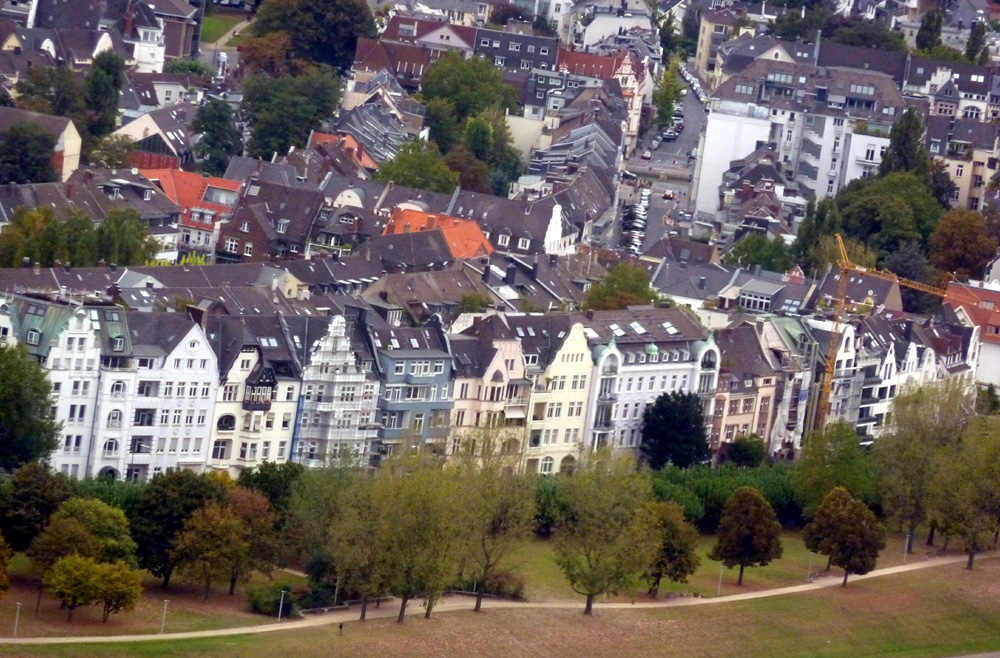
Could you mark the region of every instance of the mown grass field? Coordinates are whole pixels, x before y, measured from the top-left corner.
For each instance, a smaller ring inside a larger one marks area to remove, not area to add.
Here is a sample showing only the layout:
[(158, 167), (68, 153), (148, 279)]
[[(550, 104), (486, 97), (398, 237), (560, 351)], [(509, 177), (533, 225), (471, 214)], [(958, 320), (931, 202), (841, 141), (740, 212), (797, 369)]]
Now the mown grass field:
[(106, 646), (1, 647), (0, 654), (13, 657), (154, 658), (169, 656), (197, 658), (261, 658), (273, 656), (324, 656), (400, 658), (520, 656), (546, 658), (578, 658), (586, 656), (689, 658), (859, 658), (879, 656), (934, 658), (1000, 648), (1000, 580), (997, 559), (981, 560), (973, 572), (957, 564), (851, 583), (845, 588), (837, 587), (755, 601), (654, 610), (599, 610), (589, 619), (576, 610), (531, 609), (439, 614), (429, 621), (414, 616), (400, 626), (389, 620), (346, 624), (342, 638), (333, 626), (253, 636)]
[(202, 27), (201, 39), (203, 44), (211, 44), (218, 40), (226, 34), (232, 31), (235, 26), (245, 20), (245, 14), (233, 13), (218, 12), (204, 17)]

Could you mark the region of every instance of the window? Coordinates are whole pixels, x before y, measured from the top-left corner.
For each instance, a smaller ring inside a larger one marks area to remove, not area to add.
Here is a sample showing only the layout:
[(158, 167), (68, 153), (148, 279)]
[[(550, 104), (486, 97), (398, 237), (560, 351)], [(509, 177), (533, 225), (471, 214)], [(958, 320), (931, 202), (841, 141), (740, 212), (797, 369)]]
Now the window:
[(510, 236), (506, 234), (502, 234), (498, 236), (498, 245), (502, 247), (508, 246), (510, 241)]
[(489, 47), (491, 41), (487, 38), (483, 38), (485, 39), (481, 39), (480, 46), (483, 47)]
[(956, 165), (955, 176), (960, 179), (963, 175), (964, 171), (964, 165)]
[(249, 232), (249, 222), (245, 221), (243, 221), (240, 226), (240, 231), (245, 233)]
[(541, 462), (540, 471), (542, 475), (550, 475), (553, 473), (554, 463), (554, 457), (548, 456), (543, 458)]
[(221, 460), (227, 459), (227, 450), (228, 442), (223, 440), (214, 441), (212, 453), (212, 459)]
[(505, 58), (501, 56), (496, 56), (495, 59), (495, 65), (498, 66), (504, 66), (505, 60)]
[(107, 427), (113, 429), (120, 428), (122, 424), (122, 412), (119, 410), (114, 410), (109, 413), (107, 423)]
[(394, 366), (394, 374), (401, 375), (405, 374), (405, 363), (401, 362), (397, 362)]
[(286, 234), (287, 230), (290, 223), (288, 220), (283, 219), (278, 221), (276, 228), (276, 231), (281, 234)]
[(750, 95), (754, 94), (754, 86), (750, 85), (740, 84), (735, 85), (735, 91), (737, 94)]
[(32, 329), (27, 332), (26, 338), (26, 342), (30, 345), (38, 345), (40, 341), (40, 332), (34, 329)]
[(549, 48), (543, 47), (539, 49), (539, 54), (545, 56), (549, 54)]
[[(236, 401), (239, 389), (239, 384), (232, 384), (224, 386), (223, 391), (223, 401)], [(179, 393), (184, 389), (179, 387)]]
[(520, 44), (515, 42), (511, 42), (508, 47), (509, 47), (509, 50), (517, 52), (518, 51), (520, 51)]
[(424, 413), (414, 413), (412, 418), (411, 428), (416, 431), (422, 431), (424, 424)]
[(230, 253), (237, 253), (238, 249), (238, 240), (235, 238), (227, 238), (225, 243), (226, 245), (226, 251)]

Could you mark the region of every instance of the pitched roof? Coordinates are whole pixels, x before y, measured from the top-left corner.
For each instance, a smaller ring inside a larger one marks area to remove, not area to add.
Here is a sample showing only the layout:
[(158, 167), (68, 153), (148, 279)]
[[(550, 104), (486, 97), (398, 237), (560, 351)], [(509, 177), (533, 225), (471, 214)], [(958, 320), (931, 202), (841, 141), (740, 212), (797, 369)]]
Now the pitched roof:
[(397, 208), (392, 213), (384, 229), (383, 235), (439, 229), (443, 233), (453, 259), (472, 258), (492, 253), (493, 249), (488, 240), (475, 222), (442, 215), (438, 215), (414, 210)]
[(13, 108), (0, 106), (0, 132), (6, 132), (13, 124), (25, 122), (37, 125), (57, 139), (72, 123), (71, 119)]
[(209, 193), (209, 188), (237, 193), (242, 189), (238, 182), (174, 169), (160, 169), (158, 170), (142, 170), (142, 174), (161, 189), (168, 198), (181, 208), (181, 224), (204, 230), (206, 226), (201, 222), (192, 222), (191, 209), (209, 210), (216, 213), (215, 221), (220, 221), (222, 213), (229, 214), (237, 202), (236, 194), (231, 195), (231, 204), (219, 203), (220, 195)]

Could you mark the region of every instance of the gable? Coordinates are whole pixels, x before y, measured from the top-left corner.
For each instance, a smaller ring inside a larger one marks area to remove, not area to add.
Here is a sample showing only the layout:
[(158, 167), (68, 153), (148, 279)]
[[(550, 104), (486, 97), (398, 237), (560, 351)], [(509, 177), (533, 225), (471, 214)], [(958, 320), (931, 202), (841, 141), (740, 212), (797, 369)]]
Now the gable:
[(426, 46), (441, 46), (451, 48), (457, 48), (469, 51), (473, 50), (473, 44), (469, 43), (462, 38), (451, 26), (446, 24), (425, 34), (417, 39), (417, 42)]

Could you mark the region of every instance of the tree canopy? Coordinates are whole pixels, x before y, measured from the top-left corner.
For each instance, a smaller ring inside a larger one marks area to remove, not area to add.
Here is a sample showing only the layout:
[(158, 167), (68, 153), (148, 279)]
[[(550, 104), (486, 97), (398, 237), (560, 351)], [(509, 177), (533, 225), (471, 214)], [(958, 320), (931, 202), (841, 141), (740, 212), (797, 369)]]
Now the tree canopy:
[[(323, 121), (330, 117), (338, 101), (339, 81), (328, 70), (318, 69), (298, 77), (270, 77), (264, 74), (252, 75), (245, 80), (245, 94), (241, 109), (251, 129), (251, 136), (247, 146), (248, 154), (269, 160), (275, 153), (285, 154), (291, 146), (306, 147), (310, 132), (320, 127)], [(278, 0), (273, 5), (283, 5)]]
[(433, 63), (424, 74), (422, 90), (422, 98), (426, 101), (440, 99), (450, 103), (455, 113), (456, 120), (461, 124), (468, 117), (478, 115), (488, 107), (495, 106), (505, 109), (513, 109), (517, 107), (517, 99), (515, 90), (503, 81), (502, 70), (494, 66), (491, 61), (477, 57), (466, 59), (456, 52), (450, 51)]
[(641, 305), (656, 304), (659, 295), (650, 286), (650, 275), (644, 268), (626, 263), (619, 263), (606, 275), (593, 284), (584, 301), (583, 308), (587, 310), (619, 310), (631, 305)]
[(674, 109), (681, 99), (681, 84), (679, 80), (679, 58), (675, 56), (671, 58), (669, 66), (664, 71), (653, 92), (652, 101), (656, 109), (656, 123), (661, 126), (666, 126), (672, 124)]
[(785, 272), (795, 265), (794, 255), (791, 250), (780, 237), (770, 240), (765, 236), (758, 233), (751, 233), (738, 241), (726, 253), (723, 259), (725, 264), (751, 268), (758, 266), (765, 270), (777, 272)]
[(362, 0), (264, 0), (257, 11), (249, 29), (253, 36), (259, 37), (276, 33), (283, 33), (289, 36), (291, 48), (296, 57), (303, 58), (319, 64), (327, 64), (340, 71), (348, 71), (354, 59), (358, 37), (374, 38), (376, 34), (374, 18), (368, 4)]
[(669, 463), (683, 469), (707, 461), (710, 455), (705, 430), (701, 400), (696, 393), (674, 391), (660, 395), (652, 405), (644, 410), (642, 421), (642, 442), (639, 450), (649, 467), (656, 471)]
[(984, 218), (979, 212), (961, 209), (954, 209), (944, 214), (930, 238), (929, 243), (930, 262), (935, 267), (955, 274), (959, 279), (980, 278), (986, 266), (997, 252), (997, 240), (989, 234)]
[(382, 164), (376, 173), (376, 179), (381, 182), (388, 183), (446, 194), (452, 194), (459, 181), (459, 174), (449, 168), (434, 144), (420, 141), (403, 144), (395, 158)]
[(10, 126), (6, 131), (0, 132), (0, 184), (49, 183), (60, 179), (53, 165), (54, 146), (55, 148), (56, 138), (36, 123), (19, 122)]
[(195, 146), (196, 153), (201, 160), (201, 168), (206, 172), (216, 176), (224, 174), (231, 158), (239, 152), (241, 145), (241, 137), (234, 124), (232, 108), (225, 100), (210, 98), (199, 108), (192, 127), (195, 132), (200, 133), (201, 137)]
[(720, 561), (728, 568), (741, 567), (737, 584), (741, 586), (745, 567), (750, 566), (765, 566), (774, 560), (780, 558), (783, 552), (780, 535), (781, 527), (771, 506), (761, 495), (759, 491), (751, 487), (740, 487), (726, 504), (717, 533), (717, 540), (709, 554), (710, 559)]
[(821, 432), (809, 432), (804, 438), (801, 457), (792, 476), (796, 494), (807, 516), (812, 516), (828, 494), (837, 487), (841, 487), (850, 495), (864, 499), (871, 499), (875, 483), (869, 457), (861, 446), (858, 435), (851, 424), (841, 421), (829, 425)]
[(37, 360), (31, 358), (23, 347), (0, 345), (0, 467), (7, 469), (17, 468), (29, 462), (47, 458), (50, 452), (58, 446), (59, 425), (50, 416), (52, 390), (50, 382)]
[(699, 536), (698, 531), (685, 518), (683, 508), (674, 501), (655, 503), (654, 510), (661, 532), (661, 541), (658, 554), (649, 571), (650, 593), (653, 597), (657, 595), (661, 581), (665, 576), (670, 582), (685, 583), (688, 577), (696, 572), (701, 562), (697, 553)]

